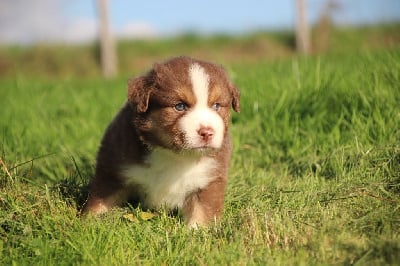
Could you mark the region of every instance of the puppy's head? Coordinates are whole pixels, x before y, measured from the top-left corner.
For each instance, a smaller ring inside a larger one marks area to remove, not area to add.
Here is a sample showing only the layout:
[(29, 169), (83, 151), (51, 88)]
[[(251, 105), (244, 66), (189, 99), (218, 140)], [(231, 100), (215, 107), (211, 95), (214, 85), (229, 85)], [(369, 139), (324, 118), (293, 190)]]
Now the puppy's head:
[(240, 95), (238, 90), (229, 79), (224, 69), (214, 64), (197, 60), (187, 57), (178, 57), (163, 63), (155, 64), (152, 70), (143, 76), (132, 79), (128, 82), (128, 101), (136, 111), (134, 121), (139, 132), (144, 141), (150, 144), (174, 150), (193, 150), (216, 149), (221, 148), (229, 123), (231, 106), (235, 111), (240, 112), (239, 99)]

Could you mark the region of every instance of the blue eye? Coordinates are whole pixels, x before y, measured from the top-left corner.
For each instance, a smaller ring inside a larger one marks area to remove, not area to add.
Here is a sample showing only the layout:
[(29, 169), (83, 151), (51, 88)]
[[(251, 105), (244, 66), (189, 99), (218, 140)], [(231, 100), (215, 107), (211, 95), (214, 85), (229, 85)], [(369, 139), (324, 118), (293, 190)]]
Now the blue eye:
[(186, 104), (182, 102), (179, 103), (174, 106), (175, 110), (180, 111), (178, 112), (186, 111), (188, 107), (187, 104)]
[(220, 104), (219, 103), (215, 103), (212, 105), (212, 109), (216, 111), (218, 111), (220, 108)]

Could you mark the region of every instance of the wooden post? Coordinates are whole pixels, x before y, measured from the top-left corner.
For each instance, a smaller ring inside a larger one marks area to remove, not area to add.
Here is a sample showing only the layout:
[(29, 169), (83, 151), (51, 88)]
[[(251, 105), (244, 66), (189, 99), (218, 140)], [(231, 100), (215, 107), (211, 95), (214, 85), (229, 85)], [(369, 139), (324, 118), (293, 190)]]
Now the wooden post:
[(306, 4), (307, 6), (306, 0), (295, 0), (296, 4), (296, 11), (297, 15), (296, 24), (296, 48), (299, 53), (304, 54), (309, 54), (311, 50), (310, 43), (310, 35), (309, 26), (307, 18), (307, 9)]
[(115, 47), (114, 40), (112, 36), (109, 28), (108, 13), (108, 9), (107, 0), (97, 0), (97, 2), (99, 13), (99, 23), (100, 45), (100, 57), (103, 76), (107, 78), (111, 78), (117, 74), (117, 60)]

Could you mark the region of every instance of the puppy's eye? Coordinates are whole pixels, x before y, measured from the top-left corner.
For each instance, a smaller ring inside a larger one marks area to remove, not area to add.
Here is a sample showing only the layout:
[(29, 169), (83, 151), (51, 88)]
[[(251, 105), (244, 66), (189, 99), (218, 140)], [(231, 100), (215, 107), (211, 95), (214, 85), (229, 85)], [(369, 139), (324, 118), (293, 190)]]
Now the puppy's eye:
[(212, 105), (212, 109), (216, 111), (218, 111), (220, 108), (220, 103), (215, 103)]
[(174, 106), (175, 110), (180, 111), (178, 112), (186, 111), (188, 108), (187, 104), (186, 104), (182, 102), (179, 103)]

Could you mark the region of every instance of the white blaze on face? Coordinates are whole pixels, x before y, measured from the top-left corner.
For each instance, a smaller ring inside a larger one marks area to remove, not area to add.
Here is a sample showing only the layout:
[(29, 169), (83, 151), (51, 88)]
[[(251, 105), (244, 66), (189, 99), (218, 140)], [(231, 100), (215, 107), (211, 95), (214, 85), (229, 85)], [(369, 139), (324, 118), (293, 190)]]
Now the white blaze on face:
[[(194, 94), (196, 98), (196, 102), (194, 106), (191, 106), (187, 114), (181, 118), (180, 123), (181, 130), (185, 133), (187, 148), (200, 148), (205, 147), (220, 148), (222, 144), (224, 131), (224, 124), (222, 119), (215, 110), (212, 109), (208, 102), (209, 90), (209, 76), (199, 64), (194, 64), (189, 67), (189, 74), (191, 81)], [(201, 128), (206, 128), (211, 129), (213, 133), (212, 137), (209, 141), (205, 142), (199, 133)]]

